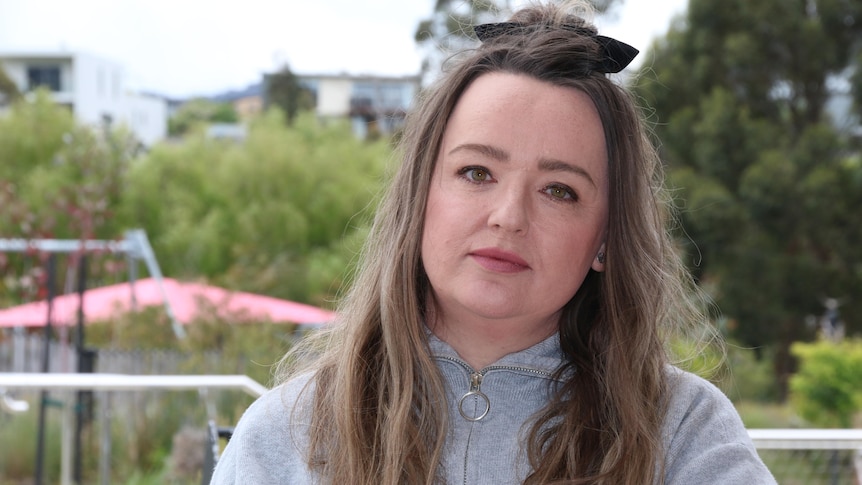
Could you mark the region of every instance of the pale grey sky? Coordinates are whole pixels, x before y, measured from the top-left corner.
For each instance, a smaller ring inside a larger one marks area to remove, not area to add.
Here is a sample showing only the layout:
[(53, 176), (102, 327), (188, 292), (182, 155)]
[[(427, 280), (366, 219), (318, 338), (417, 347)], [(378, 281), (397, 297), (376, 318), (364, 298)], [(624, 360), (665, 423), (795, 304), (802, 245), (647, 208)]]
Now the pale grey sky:
[[(240, 2), (223, 0), (0, 0), (0, 51), (80, 50), (121, 63), (124, 67), (131, 88), (180, 97), (211, 94), (248, 85), (286, 61), (296, 73), (364, 73), (384, 75), (409, 75), (419, 72), (421, 55), (412, 39), (417, 23), (430, 14), (435, 0), (244, 0)], [(597, 18), (601, 33), (616, 37), (645, 51), (653, 38), (666, 32), (671, 17), (685, 9), (688, 0), (625, 0), (621, 9), (607, 19)], [(637, 62), (650, 62), (642, 56)]]

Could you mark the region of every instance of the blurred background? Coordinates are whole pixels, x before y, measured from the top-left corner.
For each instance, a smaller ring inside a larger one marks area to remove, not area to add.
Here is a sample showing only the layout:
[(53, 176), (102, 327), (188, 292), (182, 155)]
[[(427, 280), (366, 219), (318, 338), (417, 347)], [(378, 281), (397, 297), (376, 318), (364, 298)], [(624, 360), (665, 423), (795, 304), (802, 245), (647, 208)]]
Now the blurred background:
[[(301, 334), (330, 321), (340, 294), (346, 289), (381, 188), (397, 159), (394, 146), (415, 98), (434, 81), (452, 53), (476, 43), (469, 26), (503, 18), (516, 0), (209, 1), (0, 0), (0, 373), (89, 372), (134, 375), (245, 375), (271, 385), (271, 368)], [(641, 55), (614, 79), (631, 87), (660, 149), (677, 218), (676, 239), (698, 282), (714, 298), (713, 321), (728, 346), (703, 349), (680, 335), (670, 349), (681, 365), (713, 381), (733, 400), (750, 430), (797, 430), (781, 440), (754, 440), (780, 483), (858, 483), (862, 478), (862, 434), (835, 434), (813, 444), (805, 429), (862, 429), (862, 2), (854, 0), (594, 0), (599, 31), (640, 48)], [(0, 483), (202, 483), (209, 422), (231, 427), (254, 397), (237, 389), (67, 392), (0, 387)]]

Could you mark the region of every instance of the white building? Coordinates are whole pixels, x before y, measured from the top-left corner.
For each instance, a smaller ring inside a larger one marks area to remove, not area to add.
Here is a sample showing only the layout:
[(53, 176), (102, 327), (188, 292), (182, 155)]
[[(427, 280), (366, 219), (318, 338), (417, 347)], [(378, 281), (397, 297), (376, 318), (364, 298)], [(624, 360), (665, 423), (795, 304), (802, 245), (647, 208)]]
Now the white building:
[(149, 146), (167, 136), (168, 103), (159, 97), (130, 93), (126, 86), (124, 71), (120, 64), (80, 52), (56, 52), (22, 53), (0, 52), (0, 63), (8, 76), (22, 93), (28, 93), (40, 86), (48, 88), (58, 104), (69, 107), (77, 119), (83, 123), (96, 126), (107, 124), (125, 125), (132, 131), (143, 145)]

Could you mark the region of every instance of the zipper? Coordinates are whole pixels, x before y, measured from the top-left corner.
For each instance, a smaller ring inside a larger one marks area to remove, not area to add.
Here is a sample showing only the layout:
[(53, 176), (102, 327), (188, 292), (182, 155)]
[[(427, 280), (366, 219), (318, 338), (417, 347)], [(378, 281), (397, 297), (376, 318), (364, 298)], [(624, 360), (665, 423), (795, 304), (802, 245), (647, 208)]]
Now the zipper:
[[(471, 424), (464, 450), (463, 480), (463, 484), (467, 485), (468, 469), (468, 461), (469, 451), (472, 440), (472, 435), (473, 429), (472, 424), (481, 420), (490, 412), (491, 404), (487, 395), (482, 392), (481, 387), (482, 382), (486, 373), (493, 370), (507, 370), (517, 372), (532, 374), (541, 377), (550, 378), (554, 375), (549, 372), (537, 369), (527, 367), (500, 365), (494, 365), (488, 366), (478, 371), (474, 370), (469, 364), (460, 359), (448, 356), (436, 356), (435, 358), (448, 361), (461, 366), (470, 373), (469, 382), (469, 391), (462, 396), (458, 404), (458, 410), (462, 417)], [(468, 414), (464, 411), (464, 404), (470, 397), (474, 397), (478, 400), (484, 403), (484, 409), (481, 413), (472, 415)]]
[[(480, 421), (482, 419), (487, 415), (490, 410), (490, 400), (480, 389), (481, 384), (484, 374), (477, 372), (473, 372), (470, 377), (470, 389), (467, 393), (463, 395), (459, 401), (458, 407), (460, 415), (466, 420), (472, 422)], [(471, 397), (475, 397), (479, 401), (484, 401), (484, 410), (476, 416), (475, 413), (472, 417), (464, 411), (464, 403)]]
[[(527, 367), (503, 365), (490, 365), (478, 371), (474, 370), (469, 364), (462, 360), (454, 357), (446, 356), (437, 356), (436, 358), (449, 361), (457, 364), (461, 366), (470, 373), (469, 384), (469, 391), (462, 396), (459, 401), (458, 408), (459, 412), (464, 419), (471, 422), (481, 421), (490, 411), (491, 405), (489, 398), (481, 390), (481, 383), (486, 373), (493, 370), (505, 370), (524, 373), (533, 374), (540, 377), (551, 378), (553, 374), (547, 371)], [(474, 397), (478, 400), (484, 402), (484, 410), (476, 416), (475, 414), (471, 416), (464, 411), (464, 403), (469, 397)]]

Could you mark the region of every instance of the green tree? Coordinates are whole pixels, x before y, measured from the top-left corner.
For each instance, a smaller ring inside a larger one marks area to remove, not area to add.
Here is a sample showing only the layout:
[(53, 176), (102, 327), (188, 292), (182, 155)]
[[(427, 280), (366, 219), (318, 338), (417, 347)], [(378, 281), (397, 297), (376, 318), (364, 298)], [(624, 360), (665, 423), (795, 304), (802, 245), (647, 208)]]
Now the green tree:
[(820, 340), (813, 343), (795, 343), (792, 347), (792, 354), (799, 358), (799, 370), (790, 378), (791, 403), (800, 416), (816, 426), (848, 428), (853, 427), (854, 416), (862, 410), (862, 341), (852, 340), (835, 343), (825, 340)]
[(798, 1), (690, 0), (688, 11), (652, 49), (653, 62), (640, 73), (635, 89), (652, 111), (662, 156), (670, 169), (670, 182), (682, 213), (681, 239), (702, 282), (714, 290), (720, 308), (729, 319), (729, 331), (745, 346), (777, 345), (775, 354), (777, 377), (784, 379), (792, 368), (789, 352), (790, 342), (813, 337), (813, 328), (806, 327), (806, 316), (822, 313), (821, 300), (832, 296), (842, 301), (845, 320), (852, 331), (862, 329), (862, 255), (857, 246), (862, 237), (862, 165), (848, 133), (838, 131), (826, 109), (835, 80), (845, 80), (856, 64), (862, 31), (862, 3), (827, 0)]
[(54, 157), (65, 145), (64, 136), (75, 128), (75, 122), (70, 112), (59, 108), (51, 101), (50, 94), (43, 89), (37, 90), (32, 102), (20, 101), (13, 104), (8, 113), (0, 118), (0, 180), (13, 181), (21, 180), (26, 174), (35, 169), (54, 166)]
[(1, 63), (0, 64), (0, 105), (15, 102), (20, 96), (20, 92), (17, 86), (8, 76)]
[[(121, 130), (97, 131), (75, 122), (69, 110), (56, 105), (46, 91), (39, 90), (31, 101), (21, 98), (13, 104), (8, 114), (0, 119), (0, 237), (29, 239), (50, 238), (73, 239), (112, 239), (120, 237), (126, 226), (114, 213), (122, 197), (126, 173), (136, 153), (137, 144), (131, 134)], [(0, 295), (6, 304), (34, 298), (38, 289), (36, 282), (43, 266), (45, 254), (24, 254), (23, 258), (4, 255), (0, 259)]]
[(274, 106), (280, 108), (285, 115), (288, 124), (292, 123), (300, 111), (313, 109), (314, 101), (312, 93), (301, 85), (297, 77), (290, 69), (288, 65), (285, 65), (275, 73), (266, 75), (264, 79), (265, 108)]
[(302, 114), (288, 127), (280, 110), (270, 110), (250, 126), (248, 138), (241, 144), (209, 139), (200, 134), (187, 137), (182, 143), (159, 145), (134, 165), (129, 177), (122, 218), (145, 228), (165, 273), (180, 278), (204, 277), (218, 285), (328, 306), (344, 281), (345, 273), (356, 251), (387, 160), (392, 150), (386, 142), (365, 143), (354, 138), (347, 123), (332, 123), (322, 127), (311, 113)]
[[(173, 277), (208, 280), (220, 285), (329, 307), (350, 276), (349, 269), (365, 235), (385, 165), (393, 153), (387, 140), (367, 142), (356, 139), (347, 122), (320, 124), (311, 113), (300, 113), (292, 125), (286, 125), (282, 111), (275, 107), (251, 124), (244, 143), (210, 139), (195, 129), (181, 141), (154, 145), (147, 154), (136, 153), (132, 137), (121, 131), (106, 132), (77, 124), (68, 110), (53, 103), (47, 92), (38, 92), (32, 100), (20, 99), (0, 122), (0, 237), (26, 238), (115, 239), (131, 228), (145, 228), (164, 273)], [(34, 254), (19, 258), (0, 254), (0, 306), (37, 298), (44, 265), (43, 255)], [(102, 254), (105, 270), (90, 272), (92, 286), (117, 282), (122, 264)]]

